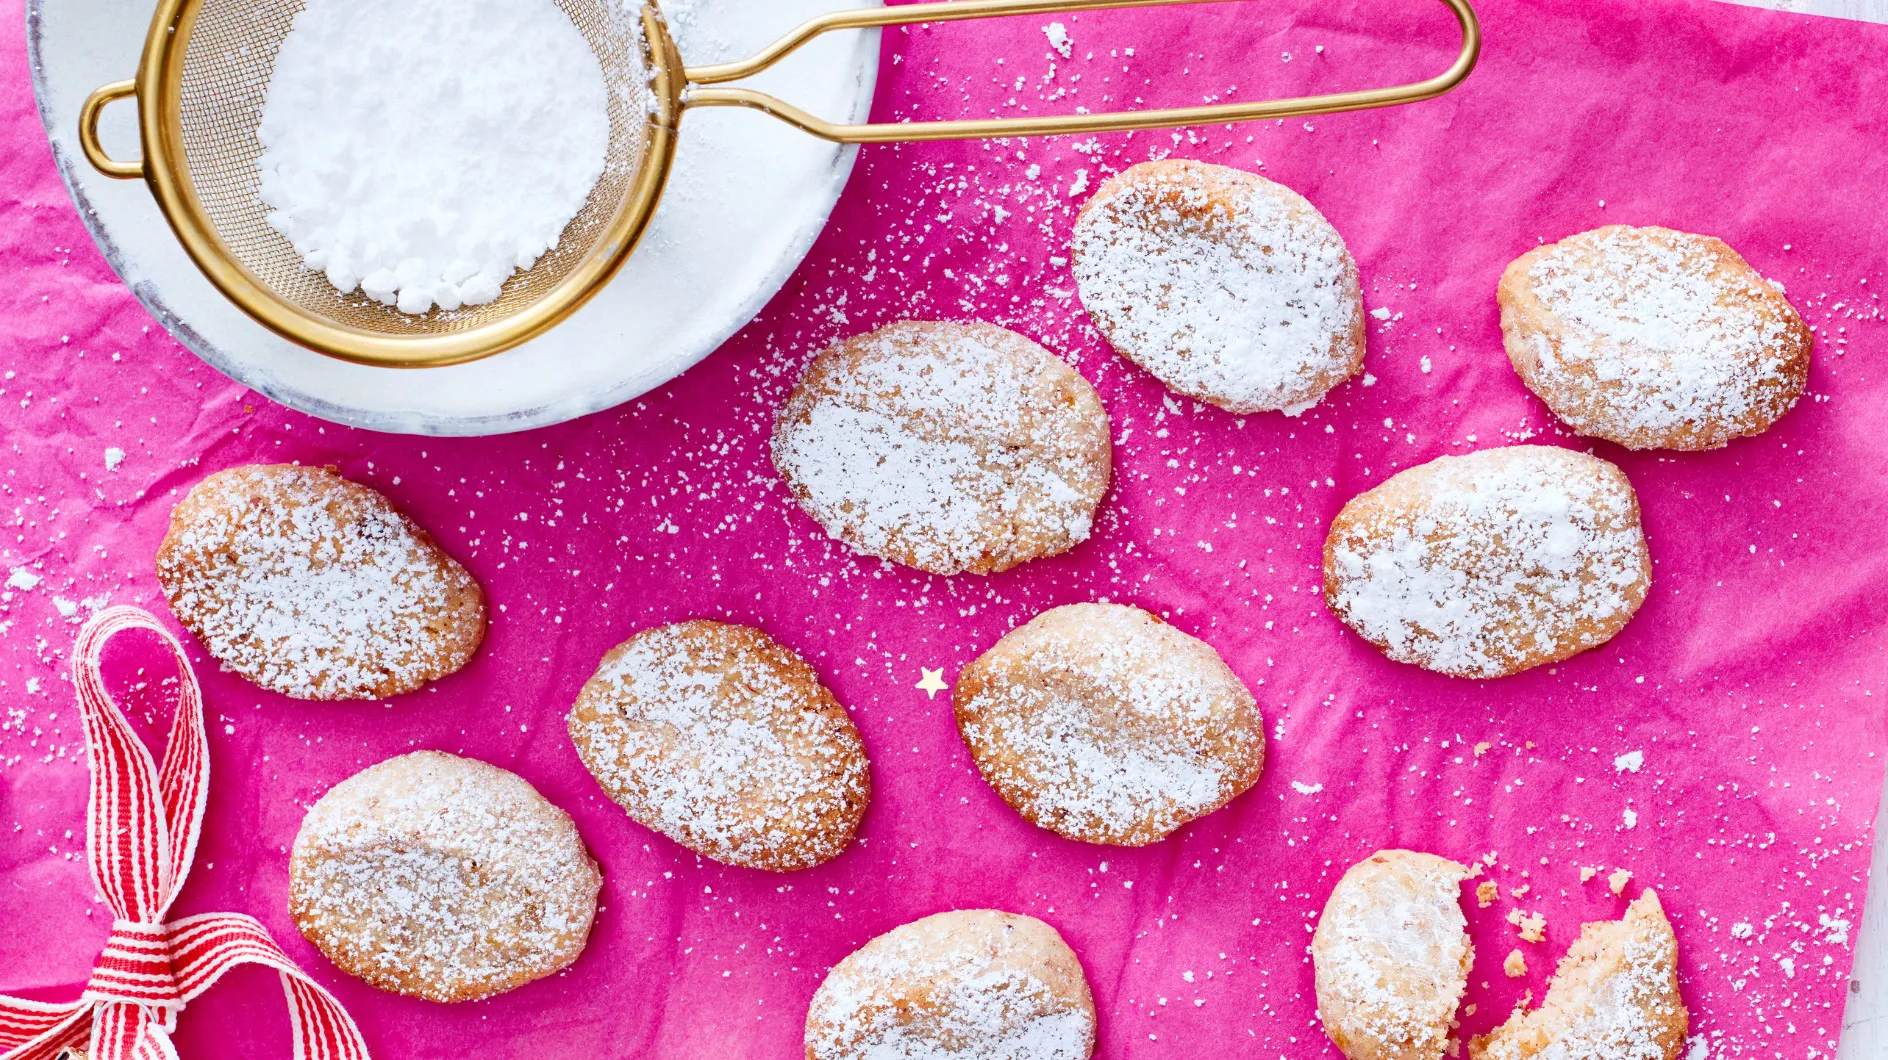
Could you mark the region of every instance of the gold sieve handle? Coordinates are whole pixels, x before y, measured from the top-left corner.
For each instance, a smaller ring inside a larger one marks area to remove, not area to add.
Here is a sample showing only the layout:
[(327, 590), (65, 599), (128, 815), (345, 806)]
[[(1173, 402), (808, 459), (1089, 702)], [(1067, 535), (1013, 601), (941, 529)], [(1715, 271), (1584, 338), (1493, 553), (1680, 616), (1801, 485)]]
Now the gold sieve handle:
[(101, 173), (110, 177), (122, 179), (139, 178), (145, 175), (143, 160), (127, 162), (112, 158), (104, 149), (99, 140), (98, 125), (100, 114), (106, 105), (118, 99), (135, 96), (137, 83), (133, 80), (124, 80), (104, 85), (92, 92), (83, 103), (79, 117), (79, 142), (87, 160)]
[(1441, 95), (1458, 85), (1474, 67), (1480, 47), (1480, 26), (1468, 0), (1442, 0), (1461, 25), (1461, 47), (1450, 68), (1430, 79), (1391, 87), (1293, 98), (1140, 111), (1016, 118), (848, 125), (835, 125), (764, 92), (743, 88), (695, 87), (740, 79), (767, 69), (814, 38), (830, 31), (1014, 15), (1211, 2), (1226, 0), (949, 0), (884, 8), (836, 12), (809, 20), (755, 55), (742, 61), (687, 68), (683, 73), (690, 86), (683, 98), (683, 106), (739, 106), (760, 110), (820, 138), (839, 143), (880, 143), (1034, 135), (1076, 134), (1236, 122), (1363, 109), (1424, 100)]

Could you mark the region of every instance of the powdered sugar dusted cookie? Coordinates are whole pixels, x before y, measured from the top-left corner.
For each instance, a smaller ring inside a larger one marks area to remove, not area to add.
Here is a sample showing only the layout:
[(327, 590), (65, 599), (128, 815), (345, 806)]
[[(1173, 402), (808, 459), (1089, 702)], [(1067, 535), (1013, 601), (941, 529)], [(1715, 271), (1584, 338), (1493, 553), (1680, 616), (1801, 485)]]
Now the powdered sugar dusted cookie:
[(1337, 231), (1306, 199), (1288, 188), (1240, 170), (1183, 159), (1140, 163), (1105, 181), (1078, 214), (1071, 246), (1072, 266), (1083, 306), (1113, 347), (1174, 390), (1240, 414), (1279, 409), (1294, 415), (1317, 403), (1329, 390), (1361, 369), (1365, 347), (1364, 313), (1356, 265)]
[(569, 731), (583, 761), (608, 794), (637, 821), (704, 855), (729, 864), (779, 871), (813, 866), (837, 856), (851, 841), (869, 800), (870, 782), (865, 748), (849, 715), (801, 658), (756, 628), (698, 620), (643, 631), (609, 652), (579, 695), (568, 716)]
[(1541, 1007), (1529, 1013), (1518, 1008), (1503, 1025), (1471, 1041), (1470, 1057), (1476, 1060), (1677, 1060), (1685, 1045), (1689, 1015), (1678, 990), (1676, 937), (1655, 893), (1649, 889), (1631, 904), (1622, 920), (1588, 923), (1558, 966)]
[(1619, 632), (1644, 600), (1652, 573), (1635, 493), (1620, 468), (1593, 456), (1554, 447), (1514, 446), (1435, 460), (1398, 474), (1347, 503), (1331, 526), (1324, 548), (1325, 599), (1332, 612), (1393, 659), (1455, 676), (1491, 678), (1558, 661), (1605, 642)]
[(584, 950), (602, 880), (569, 816), (514, 773), (483, 762), (434, 751), (421, 751), (383, 761), (338, 784), (311, 807), (294, 842), (290, 866), (289, 910), (301, 933), (339, 967), (381, 989), (443, 1002), (473, 1000), (503, 992), (566, 968)]
[(1187, 822), (1221, 807), (1257, 782), (1264, 759), (1263, 719), (1252, 695), (1211, 647), (1137, 608), (1112, 604), (1076, 604), (1051, 609), (1010, 633), (961, 672), (952, 694), (958, 726), (980, 772), (1002, 798), (1029, 821), (1073, 840), (1138, 847), (1157, 841)]
[(1328, 899), (1311, 942), (1318, 1010), (1328, 1036), (1350, 1060), (1439, 1060), (1446, 1050), (1456, 1010), (1465, 991), (1474, 953), (1459, 900), (1459, 884), (1468, 874), (1465, 866), (1434, 855), (1404, 850), (1382, 850), (1347, 870)]
[(376, 490), (341, 478), (332, 468), (251, 464), (213, 474), (194, 487), (172, 512), (169, 530), (158, 549), (155, 569), (175, 615), (225, 667), (268, 689), (298, 698), (328, 700), (374, 698), (410, 691), (463, 667), (482, 641), (486, 621), (482, 590), (467, 571)]
[(1710, 449), (1765, 430), (1797, 402), (1806, 384), (1813, 336), (1777, 285), (1765, 280), (1731, 248), (1716, 238), (1653, 227), (1606, 226), (1531, 251), (1509, 264), (1498, 289), (1507, 354), (1528, 387), (1577, 432), (1633, 448)]
[(868, 942), (834, 967), (813, 997), (806, 1021), (806, 1060), (1084, 1060), (1094, 1052), (1096, 1019), (1091, 994), (1079, 961), (1054, 928), (1032, 917), (987, 910), (967, 910), (937, 914), (906, 924)]
[(815, 357), (777, 417), (772, 445), (773, 461), (801, 507), (829, 533), (859, 551), (939, 574), (997, 572), (1034, 558), (1061, 553), (1086, 540), (1112, 471), (1108, 414), (1092, 387), (1067, 365), (1027, 338), (990, 324), (903, 321), (837, 344)]

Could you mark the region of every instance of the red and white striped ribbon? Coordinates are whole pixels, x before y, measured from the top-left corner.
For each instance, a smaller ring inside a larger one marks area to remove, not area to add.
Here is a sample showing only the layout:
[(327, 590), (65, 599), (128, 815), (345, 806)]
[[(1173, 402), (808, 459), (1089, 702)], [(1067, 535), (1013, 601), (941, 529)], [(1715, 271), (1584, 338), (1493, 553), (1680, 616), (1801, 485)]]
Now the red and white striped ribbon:
[[(258, 963), (278, 970), (287, 999), (296, 1060), (369, 1060), (358, 1026), (336, 1000), (292, 963), (257, 919), (239, 914), (208, 913), (168, 922), (164, 919), (192, 864), (208, 790), (208, 748), (199, 687), (181, 645), (145, 611), (121, 605), (98, 612), (81, 630), (71, 661), (84, 726), (91, 773), (87, 831), (90, 871), (117, 919), (82, 996), (74, 1002), (51, 1004), (0, 996), (0, 1060), (55, 1060), (66, 1048), (86, 1048), (91, 1060), (177, 1060), (170, 1038), (178, 1012), (237, 964)], [(130, 629), (148, 630), (163, 638), (178, 666), (178, 701), (161, 768), (153, 759), (105, 688), (99, 664), (103, 647), (112, 635)]]

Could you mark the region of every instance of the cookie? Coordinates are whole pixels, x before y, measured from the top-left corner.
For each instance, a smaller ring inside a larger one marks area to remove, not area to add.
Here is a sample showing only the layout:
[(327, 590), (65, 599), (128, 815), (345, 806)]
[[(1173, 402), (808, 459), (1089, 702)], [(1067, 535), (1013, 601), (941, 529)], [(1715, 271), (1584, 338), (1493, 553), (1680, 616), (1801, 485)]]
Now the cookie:
[(442, 1002), (480, 1000), (554, 973), (572, 964), (584, 948), (596, 909), (602, 878), (569, 816), (517, 775), (490, 764), (435, 751), (419, 751), (383, 761), (336, 785), (311, 807), (294, 842), (290, 863), (289, 912), (303, 935), (341, 969), (381, 989)]
[(1106, 410), (1091, 386), (1058, 358), (1022, 336), (987, 323), (903, 322), (831, 346), (813, 360), (778, 414), (772, 440), (773, 462), (800, 507), (829, 533), (857, 551), (940, 575), (999, 572), (1026, 561), (1067, 551), (1087, 539), (1111, 475), (1110, 425)]
[(935, 914), (897, 928), (866, 943), (835, 966), (815, 993), (806, 1019), (806, 1060), (870, 1060), (917, 1057), (957, 1060), (1084, 1060), (1095, 1051), (1096, 1019), (1091, 994), (1078, 959), (1055, 929), (1035, 918), (990, 910), (966, 910)]
[(1677, 1060), (1685, 1048), (1689, 1015), (1678, 990), (1676, 937), (1655, 892), (1648, 890), (1629, 906), (1622, 920), (1587, 923), (1557, 968), (1541, 1007), (1528, 1013), (1519, 1007), (1504, 1024), (1470, 1042), (1470, 1060), (1508, 1060), (1598, 1058), (1605, 1060)]
[(1326, 902), (1311, 944), (1318, 1012), (1327, 1034), (1349, 1060), (1439, 1060), (1449, 1048), (1451, 1027), (1473, 963), (1473, 949), (1459, 900), (1459, 884), (1469, 873), (1465, 866), (1434, 855), (1404, 850), (1381, 850), (1347, 870)]
[(1329, 530), (1324, 549), (1324, 595), (1331, 611), (1390, 658), (1454, 676), (1491, 679), (1567, 658), (1613, 638), (1645, 599), (1652, 570), (1635, 493), (1620, 468), (1590, 455), (1553, 447), (1514, 446), (1438, 459), (1402, 472), (1346, 503)]
[(374, 489), (341, 478), (333, 468), (253, 464), (219, 472), (198, 483), (173, 510), (168, 531), (157, 551), (155, 570), (175, 616), (223, 666), (267, 689), (300, 699), (335, 700), (380, 698), (410, 691), (464, 667), (484, 638), (486, 608), (479, 584), (423, 530)]
[(705, 856), (729, 864), (777, 872), (814, 866), (835, 857), (850, 843), (871, 796), (868, 762), (861, 738), (848, 714), (802, 659), (758, 629), (698, 619), (643, 631), (610, 651), (580, 693), (566, 720), (578, 753), (604, 790), (636, 821)]
[(1362, 367), (1365, 347), (1364, 313), (1357, 267), (1341, 237), (1316, 208), (1294, 191), (1255, 174), (1195, 161), (1167, 160), (1137, 164), (1103, 182), (1078, 215), (1071, 242), (1072, 267), (1083, 307), (1113, 348), (1178, 392), (1240, 414), (1274, 410), (1297, 416)]
[(1211, 647), (1135, 607), (1112, 604), (1076, 604), (1051, 609), (1011, 632), (962, 671), (952, 692), (957, 725), (981, 775), (1009, 805), (1031, 822), (1072, 840), (1136, 847), (1158, 841), (1184, 824), (1226, 804), (1257, 782), (1264, 760), (1263, 720), (1253, 696)]
[(1532, 250), (1509, 264), (1497, 288), (1504, 342), (1510, 359), (1526, 385), (1576, 432), (1636, 449), (1707, 450), (1767, 429), (1798, 401), (1806, 384), (1814, 337), (1777, 285), (1765, 279), (1720, 239), (1655, 227), (1607, 226)]

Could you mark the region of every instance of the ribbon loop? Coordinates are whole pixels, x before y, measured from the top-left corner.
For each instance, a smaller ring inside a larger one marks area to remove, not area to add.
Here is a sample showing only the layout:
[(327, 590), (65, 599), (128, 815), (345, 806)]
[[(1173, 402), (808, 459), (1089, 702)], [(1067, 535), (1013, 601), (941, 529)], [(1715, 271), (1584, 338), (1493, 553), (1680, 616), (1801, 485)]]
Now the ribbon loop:
[[(88, 851), (93, 877), (118, 918), (79, 1001), (53, 1005), (0, 995), (0, 1060), (55, 1060), (67, 1049), (85, 1043), (93, 1060), (178, 1060), (170, 1038), (178, 1013), (233, 966), (250, 962), (278, 970), (291, 1016), (295, 1060), (370, 1060), (357, 1025), (337, 1001), (288, 958), (257, 919), (239, 914), (203, 914), (169, 922), (163, 919), (188, 873), (194, 855), (208, 791), (208, 746), (199, 687), (182, 645), (147, 612), (122, 605), (98, 612), (81, 630), (72, 655), (73, 677), (84, 725), (91, 776), (87, 823)], [(105, 687), (100, 664), (104, 646), (113, 634), (130, 629), (144, 629), (160, 636), (178, 666), (178, 701), (161, 767), (154, 761)]]

